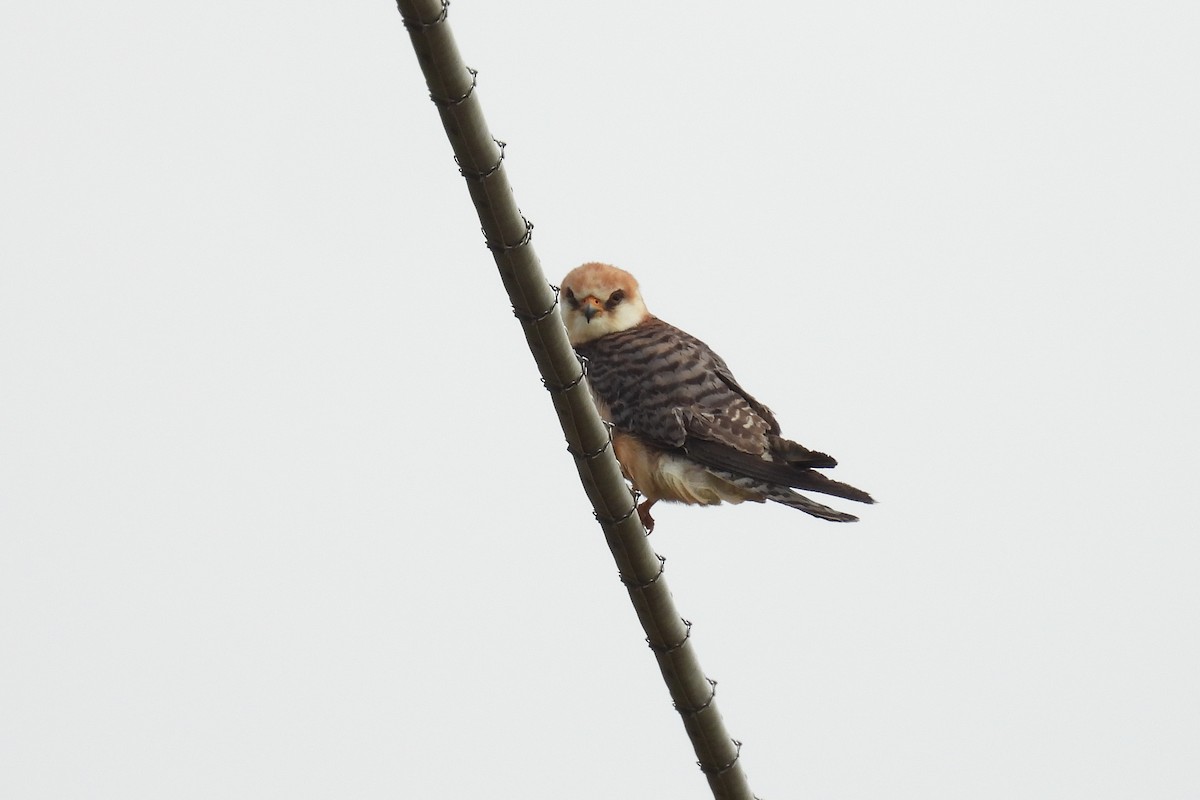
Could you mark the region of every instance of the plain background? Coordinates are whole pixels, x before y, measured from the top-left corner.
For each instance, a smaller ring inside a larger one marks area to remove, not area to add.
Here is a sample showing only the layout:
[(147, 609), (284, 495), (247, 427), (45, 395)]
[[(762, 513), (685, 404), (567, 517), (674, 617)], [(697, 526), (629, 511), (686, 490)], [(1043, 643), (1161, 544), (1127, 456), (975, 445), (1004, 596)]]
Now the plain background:
[[(1200, 531), (1195, 516), (1199, 451), (1200, 11), (1190, 2), (506, 3), (454, 0), (450, 18), (495, 135), (509, 143), (506, 166), (550, 280), (584, 260), (609, 260), (637, 274), (652, 311), (708, 341), (799, 441), (839, 457), (838, 475), (880, 498), (856, 526), (829, 525), (782, 507), (661, 508), (653, 539), (742, 753), (755, 792), (766, 798), (1200, 798)], [(0, 30), (0, 779), (4, 798), (701, 798), (708, 790), (613, 567), (498, 279), (396, 10), (390, 3), (83, 3), (6, 3)]]

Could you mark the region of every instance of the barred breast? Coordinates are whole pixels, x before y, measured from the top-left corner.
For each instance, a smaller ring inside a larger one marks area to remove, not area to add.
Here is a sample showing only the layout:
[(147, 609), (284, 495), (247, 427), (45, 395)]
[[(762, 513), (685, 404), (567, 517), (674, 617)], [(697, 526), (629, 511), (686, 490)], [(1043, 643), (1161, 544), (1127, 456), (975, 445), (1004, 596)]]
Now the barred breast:
[(770, 411), (739, 389), (724, 361), (700, 340), (652, 316), (639, 326), (578, 345), (577, 351), (588, 359), (588, 379), (597, 403), (603, 405), (609, 419), (619, 429), (666, 447), (682, 447), (689, 434), (699, 434), (747, 453), (762, 455), (768, 448), (767, 434), (779, 432)]

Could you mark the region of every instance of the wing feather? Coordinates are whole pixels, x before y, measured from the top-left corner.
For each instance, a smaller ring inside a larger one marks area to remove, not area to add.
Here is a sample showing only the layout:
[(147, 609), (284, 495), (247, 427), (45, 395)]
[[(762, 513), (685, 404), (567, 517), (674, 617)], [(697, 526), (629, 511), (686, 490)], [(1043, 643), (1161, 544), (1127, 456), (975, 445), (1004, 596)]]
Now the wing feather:
[(686, 453), (693, 459), (709, 467), (731, 471), (780, 486), (807, 489), (863, 502), (873, 502), (867, 493), (828, 478), (811, 470), (835, 466), (834, 458), (781, 437), (779, 424), (770, 410), (742, 388), (722, 358), (700, 340), (652, 316), (638, 326), (580, 344), (575, 349), (588, 360), (588, 380), (595, 397), (603, 405), (611, 422), (619, 429), (665, 449)]
[(779, 433), (779, 426), (769, 409), (742, 389), (723, 360), (702, 341), (652, 316), (640, 326), (578, 345), (577, 350), (589, 360), (588, 379), (594, 393), (605, 404), (615, 425), (663, 447), (681, 448), (689, 437), (720, 443), (744, 453), (760, 455), (769, 450), (769, 436)]

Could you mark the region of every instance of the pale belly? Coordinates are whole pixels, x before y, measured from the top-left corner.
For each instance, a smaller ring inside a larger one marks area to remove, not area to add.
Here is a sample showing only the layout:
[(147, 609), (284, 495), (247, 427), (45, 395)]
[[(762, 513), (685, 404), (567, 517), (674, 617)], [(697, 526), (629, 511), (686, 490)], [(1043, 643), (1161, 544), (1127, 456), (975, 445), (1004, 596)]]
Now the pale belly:
[[(724, 502), (735, 504), (748, 500), (765, 503), (765, 497), (759, 492), (741, 488), (715, 475), (703, 466), (685, 457), (656, 447), (633, 435), (613, 430), (613, 450), (626, 477), (647, 500), (675, 502), (690, 504), (715, 505)], [(607, 405), (593, 394), (600, 416), (604, 419), (612, 419)]]
[(646, 499), (653, 501), (672, 501), (690, 504), (713, 505), (727, 502), (736, 504), (746, 500), (765, 501), (761, 493), (741, 488), (715, 475), (702, 466), (681, 455), (661, 450), (633, 436), (615, 431), (613, 440), (615, 454), (626, 476)]

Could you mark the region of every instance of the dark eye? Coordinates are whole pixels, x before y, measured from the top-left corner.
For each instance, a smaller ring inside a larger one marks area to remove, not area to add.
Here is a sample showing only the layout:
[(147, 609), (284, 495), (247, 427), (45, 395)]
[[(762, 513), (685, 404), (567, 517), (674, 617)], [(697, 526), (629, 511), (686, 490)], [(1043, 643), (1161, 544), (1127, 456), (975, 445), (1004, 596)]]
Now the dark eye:
[(615, 290), (610, 296), (606, 303), (606, 308), (611, 310), (625, 299), (625, 294), (623, 290)]
[(572, 308), (579, 309), (580, 303), (569, 288), (564, 290), (564, 297), (568, 305)]

